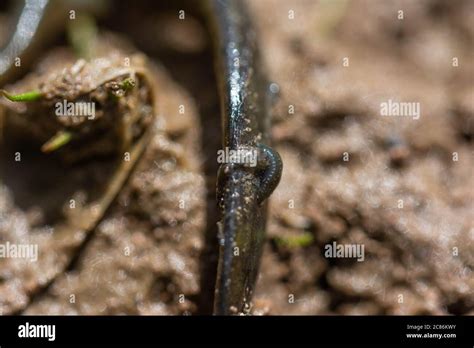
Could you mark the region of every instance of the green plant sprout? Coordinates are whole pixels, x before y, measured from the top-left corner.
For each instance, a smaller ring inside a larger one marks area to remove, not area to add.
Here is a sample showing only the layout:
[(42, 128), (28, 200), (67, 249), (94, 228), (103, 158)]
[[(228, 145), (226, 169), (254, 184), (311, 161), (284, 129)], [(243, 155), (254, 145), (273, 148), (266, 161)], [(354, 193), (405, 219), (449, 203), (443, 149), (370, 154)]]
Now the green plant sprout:
[(60, 148), (67, 144), (72, 138), (72, 133), (67, 131), (59, 131), (51, 138), (41, 147), (41, 151), (45, 153), (49, 153), (55, 151)]
[(5, 97), (11, 101), (16, 102), (29, 102), (36, 101), (40, 100), (43, 96), (43, 95), (39, 90), (35, 90), (27, 92), (14, 95), (4, 90), (0, 90), (0, 94), (4, 95)]
[(290, 248), (295, 248), (306, 247), (310, 245), (314, 242), (314, 237), (312, 233), (307, 232), (300, 235), (295, 236), (275, 237), (275, 242), (276, 242), (278, 246)]
[(132, 89), (136, 86), (136, 84), (135, 80), (129, 77), (129, 78), (124, 79), (119, 85), (119, 87), (125, 91), (128, 91)]
[(69, 43), (78, 57), (88, 60), (92, 59), (96, 55), (97, 37), (98, 31), (95, 20), (92, 16), (81, 13), (75, 20), (71, 20), (67, 28), (67, 35)]

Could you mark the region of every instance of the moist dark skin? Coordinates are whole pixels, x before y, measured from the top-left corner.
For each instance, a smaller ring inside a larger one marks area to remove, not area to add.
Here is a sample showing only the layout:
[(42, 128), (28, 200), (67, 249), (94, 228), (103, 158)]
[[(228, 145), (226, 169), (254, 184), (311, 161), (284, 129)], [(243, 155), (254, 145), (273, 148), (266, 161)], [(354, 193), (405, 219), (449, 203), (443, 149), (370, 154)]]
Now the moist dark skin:
[(217, 195), (222, 217), (219, 223), (220, 252), (214, 306), (214, 313), (220, 315), (247, 313), (250, 307), (264, 242), (267, 206), (266, 200), (278, 184), (281, 176), (282, 164), (280, 156), (269, 145), (268, 131), (270, 123), (267, 107), (269, 99), (267, 82), (263, 74), (257, 44), (257, 38), (244, 2), (227, 0), (209, 1), (209, 20), (214, 39), (216, 66), (221, 102), (223, 135), (223, 147), (233, 150), (244, 148), (255, 148), (258, 154), (256, 168), (230, 163), (222, 164), (218, 174)]
[(260, 180), (260, 184), (258, 192), (258, 203), (260, 204), (268, 198), (273, 192), (278, 185), (280, 181), (283, 167), (283, 164), (280, 155), (274, 150), (270, 147), (264, 144), (259, 143), (257, 146), (259, 150), (259, 155), (258, 168), (261, 169), (258, 173)]
[[(267, 205), (267, 199), (279, 183), (282, 169), (281, 157), (269, 145), (268, 131), (270, 126), (270, 120), (267, 110), (269, 98), (267, 81), (264, 75), (258, 52), (257, 38), (244, 2), (240, 0), (209, 0), (198, 2), (211, 30), (214, 42), (216, 74), (218, 80), (222, 114), (221, 119), (223, 132), (223, 147), (234, 150), (244, 147), (257, 149), (257, 164), (254, 168), (230, 163), (222, 164), (218, 174), (217, 193), (221, 216), (219, 227), (220, 252), (214, 306), (214, 313), (220, 315), (237, 314), (249, 312), (265, 236)], [(46, 24), (52, 22), (54, 6), (49, 5), (44, 8), (39, 8), (35, 10), (41, 19), (39, 27), (32, 25), (30, 32), (39, 32), (31, 37), (32, 47), (39, 47), (45, 32), (52, 32), (46, 29)], [(2, 84), (20, 69), (2, 66), (0, 80)], [(27, 55), (31, 48), (25, 47), (16, 52), (10, 51), (1, 51), (12, 57)], [(59, 25), (54, 30), (59, 32)]]

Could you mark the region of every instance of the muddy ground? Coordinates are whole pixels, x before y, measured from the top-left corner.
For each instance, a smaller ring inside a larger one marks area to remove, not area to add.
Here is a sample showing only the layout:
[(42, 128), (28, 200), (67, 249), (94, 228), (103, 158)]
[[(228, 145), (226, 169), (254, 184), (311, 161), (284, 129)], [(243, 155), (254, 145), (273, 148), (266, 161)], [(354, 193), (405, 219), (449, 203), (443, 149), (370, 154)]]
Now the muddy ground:
[[(472, 137), (474, 106), (474, 1), (372, 1), (260, 0), (247, 1), (259, 35), (261, 50), (269, 79), (279, 85), (279, 96), (272, 108), (274, 145), (283, 157), (284, 169), (281, 183), (270, 200), (268, 235), (252, 311), (257, 314), (474, 314), (473, 176)], [(186, 20), (178, 20), (176, 5), (162, 5), (156, 11), (116, 7), (100, 24), (108, 30), (119, 31), (157, 62), (159, 116), (153, 138), (129, 181), (98, 227), (88, 235), (74, 233), (58, 235), (42, 218), (42, 205), (26, 198), (31, 189), (43, 198), (49, 191), (34, 190), (40, 185), (33, 175), (17, 175), (23, 171), (12, 159), (13, 152), (2, 150), (0, 200), (0, 242), (39, 244), (39, 262), (0, 257), (0, 311), (4, 314), (209, 314), (215, 265), (215, 191), (216, 153), (220, 146), (219, 113), (209, 36), (199, 20), (189, 14)], [(419, 115), (382, 116), (381, 102), (419, 102)], [(364, 246), (363, 260), (352, 257), (325, 257), (325, 247), (331, 244)], [(123, 25), (125, 19), (141, 25)], [(60, 180), (56, 185), (68, 185), (68, 180)]]

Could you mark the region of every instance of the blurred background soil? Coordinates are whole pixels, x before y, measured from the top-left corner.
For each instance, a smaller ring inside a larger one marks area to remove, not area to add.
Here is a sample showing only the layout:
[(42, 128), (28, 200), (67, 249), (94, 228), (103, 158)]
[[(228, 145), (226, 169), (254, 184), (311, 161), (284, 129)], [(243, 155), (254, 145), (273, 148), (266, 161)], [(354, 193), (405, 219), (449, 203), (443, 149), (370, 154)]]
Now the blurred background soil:
[[(470, 1), (367, 1), (266, 1), (252, 2), (260, 31), (269, 74), (281, 86), (282, 96), (273, 112), (274, 120), (273, 137), (286, 165), (282, 181), (272, 201), (268, 246), (263, 263), (257, 298), (270, 313), (310, 314), (315, 313), (360, 314), (463, 314), (473, 311), (473, 187), (472, 135), (474, 104), (474, 3)], [(388, 100), (421, 102), (421, 117), (417, 120), (405, 117), (381, 117), (379, 104)], [(365, 244), (365, 260), (323, 258), (324, 245), (331, 242)], [(315, 241), (303, 249), (282, 247), (275, 241), (309, 232)], [(295, 20), (288, 20), (288, 10), (294, 10)], [(288, 293), (294, 294), (295, 303), (288, 303)], [(453, 57), (459, 58), (459, 66), (453, 67)], [(289, 105), (294, 105), (294, 114), (288, 114)], [(404, 20), (398, 20), (399, 10), (403, 11)], [(294, 202), (294, 209), (288, 209), (289, 201)], [(343, 66), (345, 56), (349, 65)]]
[[(474, 104), (474, 1), (465, 0), (445, 1), (297, 0), (247, 0), (260, 40), (260, 47), (269, 79), (279, 86), (279, 95), (271, 110), (273, 120), (272, 137), (285, 165), (282, 180), (270, 201), (268, 235), (254, 301), (253, 314), (474, 314), (473, 176), (472, 139)], [(186, 20), (178, 20), (177, 11), (190, 3), (143, 1), (117, 5), (100, 24), (129, 38), (136, 46), (157, 61), (160, 82), (157, 132), (131, 178), (108, 214), (91, 236), (65, 236), (59, 242), (49, 228), (32, 226), (37, 206), (25, 210), (15, 204), (15, 192), (2, 182), (0, 198), (0, 241), (39, 243), (41, 261), (36, 264), (12, 259), (0, 259), (0, 308), (2, 313), (53, 314), (205, 314), (211, 311), (216, 244), (215, 175), (217, 170), (216, 153), (220, 146), (220, 116), (209, 35), (199, 19), (188, 12)], [(380, 116), (380, 104), (389, 100), (421, 103), (421, 118)], [(366, 250), (363, 263), (354, 258), (325, 258), (324, 246), (335, 241), (339, 244), (363, 244)], [(42, 275), (59, 264), (65, 270), (48, 285), (41, 281)]]

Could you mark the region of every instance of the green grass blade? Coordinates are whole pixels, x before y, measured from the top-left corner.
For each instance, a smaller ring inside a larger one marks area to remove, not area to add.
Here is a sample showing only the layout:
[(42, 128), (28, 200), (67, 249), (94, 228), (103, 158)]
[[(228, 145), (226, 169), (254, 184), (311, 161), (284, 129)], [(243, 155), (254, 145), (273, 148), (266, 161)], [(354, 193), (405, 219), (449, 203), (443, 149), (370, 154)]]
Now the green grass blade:
[(16, 102), (27, 102), (36, 101), (40, 100), (43, 96), (43, 95), (39, 90), (35, 90), (28, 92), (17, 94), (15, 95), (11, 94), (4, 90), (0, 90), (0, 94), (2, 94), (8, 99), (11, 101)]
[(65, 131), (59, 131), (51, 138), (41, 147), (41, 151), (45, 153), (49, 153), (54, 151), (60, 148), (68, 143), (72, 138), (72, 133)]

